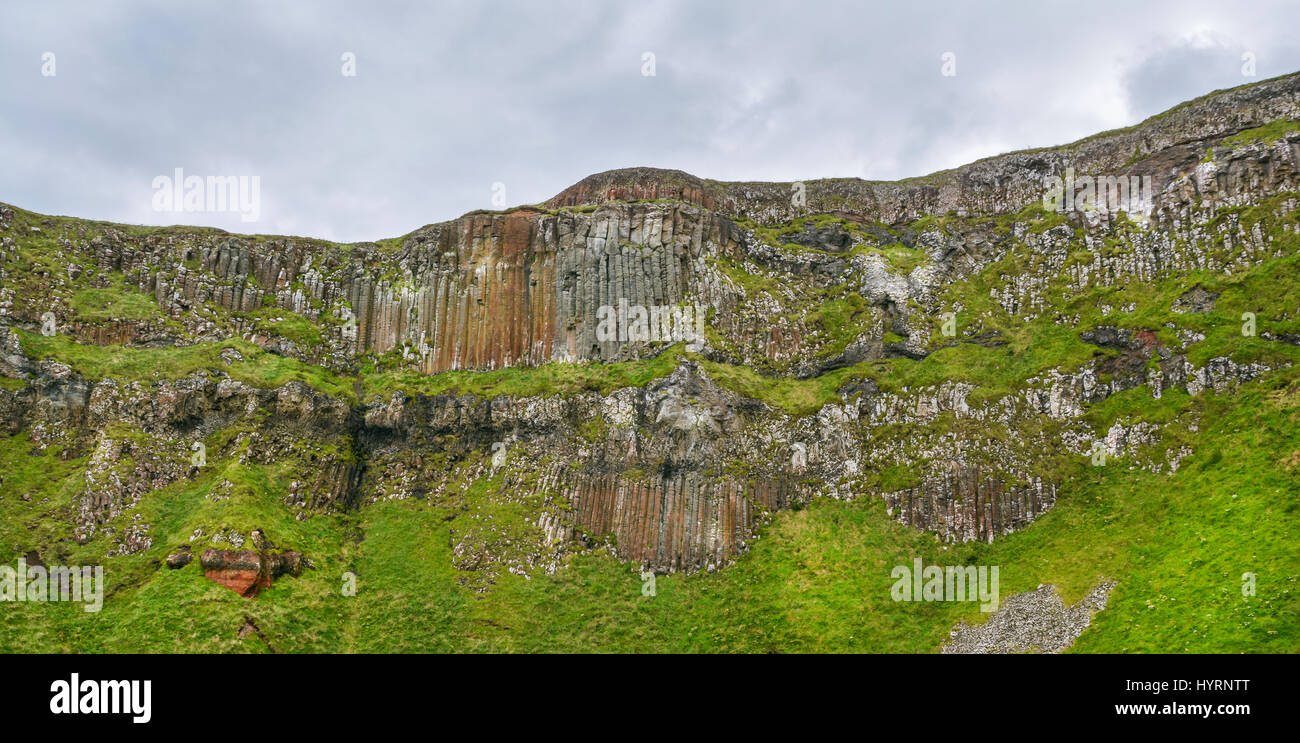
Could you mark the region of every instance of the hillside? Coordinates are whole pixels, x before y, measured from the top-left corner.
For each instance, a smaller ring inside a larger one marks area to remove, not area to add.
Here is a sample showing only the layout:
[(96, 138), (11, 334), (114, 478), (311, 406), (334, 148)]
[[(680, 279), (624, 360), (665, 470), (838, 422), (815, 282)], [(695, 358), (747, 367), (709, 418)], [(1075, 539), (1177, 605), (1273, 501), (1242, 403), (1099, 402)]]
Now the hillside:
[[(677, 171), (637, 168), (592, 175), (542, 204), (471, 214), (396, 238), (355, 244), (187, 227), (142, 227), (42, 215), (0, 203), (0, 564), (103, 565), (109, 587), (99, 613), (68, 603), (15, 602), (0, 609), (0, 649), (7, 652), (788, 651), (937, 652), (947, 650), (1292, 652), (1300, 649), (1300, 73), (1200, 97), (1135, 126), (1058, 147), (1016, 152), (904, 182), (721, 183)], [(1000, 605), (1032, 617), (1025, 632), (971, 603), (894, 601), (892, 569), (923, 564), (1000, 567)], [(1059, 211), (1045, 208), (1044, 180), (1069, 174), (1144, 184), (1122, 203)]]

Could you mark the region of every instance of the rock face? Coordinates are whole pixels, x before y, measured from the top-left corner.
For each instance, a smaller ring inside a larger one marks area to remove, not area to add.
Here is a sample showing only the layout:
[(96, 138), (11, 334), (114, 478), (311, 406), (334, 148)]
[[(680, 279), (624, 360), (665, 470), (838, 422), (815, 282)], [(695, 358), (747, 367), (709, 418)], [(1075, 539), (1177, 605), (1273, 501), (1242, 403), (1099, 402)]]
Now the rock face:
[(711, 570), (722, 566), (752, 538), (760, 514), (787, 507), (799, 492), (792, 482), (743, 483), (682, 474), (671, 478), (655, 477), (645, 481), (630, 480), (611, 475), (594, 478), (568, 476), (569, 480), (556, 483), (566, 495), (571, 510), (567, 518), (548, 517), (542, 524), (548, 542), (569, 543), (582, 534), (611, 535), (621, 558), (665, 572)]
[(182, 547), (176, 552), (167, 557), (165, 563), (169, 569), (179, 569), (184, 567), (192, 561), (193, 557), (190, 549), (187, 545)]
[[(560, 361), (620, 360), (645, 354), (646, 343), (626, 350), (620, 342), (597, 338), (598, 312), (602, 306), (671, 307), (698, 293), (697, 276), (706, 245), (734, 251), (740, 245), (741, 230), (727, 219), (687, 206), (612, 204), (591, 213), (552, 213), (524, 210), (494, 215), (473, 215), (413, 232), (392, 255), (372, 246), (345, 254), (340, 248), (310, 241), (253, 243), (234, 236), (197, 238), (179, 248), (172, 240), (134, 239), (112, 229), (91, 241), (98, 271), (123, 273), (170, 312), (211, 304), (234, 312), (252, 312), (270, 304), (321, 323), (327, 337), (319, 348), (303, 348), (267, 338), (254, 330), (246, 335), (270, 350), (344, 368), (355, 354), (398, 351), (417, 360), (416, 367), (427, 373), (453, 369), (486, 369)], [(148, 331), (134, 326), (113, 330), (69, 327), (83, 342), (152, 342)]]
[[(757, 244), (734, 219), (774, 224), (830, 212), (862, 226), (911, 224), (929, 215), (1006, 215), (1042, 200), (1044, 177), (1071, 169), (1081, 173), (1153, 175), (1156, 195), (1144, 213), (1167, 237), (1204, 245), (1208, 236), (1188, 229), (1205, 221), (1190, 212), (1238, 202), (1245, 193), (1279, 192), (1295, 186), (1295, 145), (1206, 164), (1198, 161), (1201, 144), (1275, 119), (1300, 116), (1299, 89), (1293, 76), (1209, 97), (1134, 128), (1054, 150), (1000, 156), (942, 174), (894, 185), (845, 179), (807, 182), (807, 204), (793, 205), (790, 184), (718, 184), (675, 171), (632, 169), (593, 175), (549, 201), (547, 211), (525, 208), (499, 214), (475, 214), (416, 230), (394, 246), (335, 246), (311, 240), (250, 241), (233, 235), (153, 235), (140, 239), (112, 229), (88, 241), (96, 272), (121, 272), (170, 312), (206, 304), (244, 313), (272, 305), (322, 323), (326, 342), (310, 349), (270, 340), (280, 352), (345, 367), (353, 354), (403, 352), (424, 372), (587, 360), (611, 361), (645, 356), (649, 346), (597, 340), (597, 313), (602, 306), (665, 306), (698, 300), (715, 311), (718, 331), (741, 348), (738, 360), (806, 353), (792, 337), (806, 334), (807, 328), (771, 328), (735, 316), (739, 287), (729, 286), (711, 259), (753, 259), (770, 266), (804, 265), (812, 273), (839, 279), (849, 265), (835, 256), (863, 240), (838, 226), (801, 226), (782, 239), (823, 253), (814, 262)], [(980, 232), (952, 236), (929, 232), (902, 237), (908, 247), (927, 251), (935, 265), (907, 275), (890, 271), (876, 255), (854, 257), (853, 276), (862, 276), (862, 291), (898, 329), (906, 329), (907, 300), (924, 300), (933, 287), (989, 262), (1007, 238)], [(1146, 240), (1131, 254), (1076, 267), (1080, 284), (1147, 278), (1183, 268), (1176, 244)], [(145, 323), (79, 326), (74, 321), (68, 328), (86, 342), (158, 343), (169, 338)], [(1012, 312), (1032, 299), (1033, 275), (1026, 275), (1006, 300)], [(1116, 215), (1091, 216), (1109, 226)], [(588, 207), (591, 211), (552, 211), (564, 207)], [(254, 329), (244, 328), (251, 338), (267, 341)], [(637, 198), (672, 202), (623, 203)], [(1106, 239), (1106, 228), (1088, 239)], [(1044, 239), (1047, 251), (1061, 243)]]
[(303, 562), (301, 554), (293, 551), (282, 553), (247, 550), (227, 550), (207, 549), (199, 558), (206, 578), (245, 597), (252, 597), (262, 590), (271, 586), (275, 578), (285, 575), (297, 576), (301, 573)]
[[(557, 569), (573, 551), (601, 548), (654, 572), (720, 569), (751, 544), (768, 513), (823, 498), (880, 498), (891, 518), (949, 541), (991, 540), (1028, 525), (1068, 494), (1068, 474), (1112, 457), (1153, 472), (1174, 472), (1191, 450), (1179, 433), (1198, 425), (1194, 406), (1174, 419), (1091, 413), (1114, 397), (1225, 394), (1283, 364), (1260, 345), (1243, 354), (1210, 323), (1221, 300), (1211, 280), (1285, 262), (1300, 241), (1300, 131), (1255, 128), (1300, 116), (1300, 75), (1210, 95), (1131, 128), (1059, 147), (994, 157), (951, 171), (892, 184), (841, 179), (788, 183), (718, 183), (675, 171), (636, 168), (592, 175), (540, 206), (469, 215), (386, 241), (348, 245), (186, 228), (142, 229), (44, 218), (0, 205), (0, 376), (0, 424), (34, 448), (87, 462), (67, 516), (71, 538), (118, 556), (150, 550), (155, 537), (138, 504), (154, 494), (204, 482), (191, 540), (207, 577), (246, 596), (301, 568), (295, 552), (278, 553), (261, 529), (245, 536), (219, 513), (267, 492), (298, 521), (411, 498), (446, 510), (455, 567), (487, 575)], [(1043, 208), (1045, 178), (1077, 174), (1151, 177), (1152, 190), (1120, 208), (1051, 213)], [(705, 332), (686, 339), (600, 333), (611, 308), (625, 327), (634, 318), (692, 317)], [(84, 310), (87, 296), (119, 288), (147, 294), (157, 317), (97, 317)], [(1251, 343), (1294, 342), (1293, 307), (1284, 307)], [(87, 358), (83, 345), (121, 344), (109, 358)]]
[(1217, 293), (1210, 292), (1198, 284), (1183, 294), (1173, 303), (1172, 308), (1173, 312), (1184, 312), (1207, 313), (1213, 309), (1215, 301), (1218, 297)]
[(1025, 485), (1010, 484), (997, 475), (982, 474), (978, 467), (969, 467), (954, 463), (948, 475), (925, 479), (921, 486), (885, 494), (884, 498), (891, 512), (903, 523), (937, 532), (941, 538), (963, 541), (980, 540), (992, 542), (995, 537), (1021, 528), (1049, 509), (1056, 501), (1056, 486), (1034, 477)]
[[(204, 305), (247, 314), (274, 307), (318, 323), (322, 341), (306, 345), (272, 337), (257, 323), (236, 317), (234, 331), (273, 351), (341, 369), (353, 368), (356, 355), (399, 353), (411, 368), (427, 373), (589, 360), (617, 361), (654, 354), (654, 343), (603, 341), (596, 337), (600, 307), (663, 307), (697, 303), (708, 310), (722, 341), (710, 353), (734, 363), (769, 364), (783, 371), (822, 355), (827, 348), (810, 319), (788, 316), (805, 291), (794, 281), (774, 307), (755, 303), (751, 290), (735, 283), (725, 267), (744, 262), (809, 279), (812, 285), (852, 285), (869, 301), (862, 329), (892, 332), (907, 338), (894, 352), (918, 355), (925, 346), (910, 305), (933, 311), (935, 289), (993, 263), (1018, 239), (1031, 251), (1048, 255), (1048, 264), (1009, 279), (998, 299), (1010, 313), (1023, 313), (1041, 303), (1041, 283), (1066, 270), (1080, 289), (1172, 275), (1194, 269), (1223, 270), (1265, 249), (1262, 236), (1230, 222), (1206, 228), (1212, 209), (1296, 188), (1295, 137), (1270, 148), (1240, 147), (1209, 163), (1199, 161), (1204, 149), (1218, 139), (1279, 118), (1300, 118), (1300, 84), (1291, 76), (1210, 96), (1132, 128), (1049, 150), (1003, 155), (934, 176), (891, 184), (845, 179), (806, 182), (806, 204), (791, 201), (792, 183), (711, 183), (678, 171), (628, 169), (593, 175), (547, 202), (546, 209), (524, 208), (496, 214), (477, 213), (418, 230), (393, 243), (340, 246), (312, 240), (254, 240), (213, 231), (137, 236), (110, 227), (81, 245), (94, 277), (119, 272), (173, 316)], [(1093, 263), (1065, 266), (1073, 233), (1062, 226), (1040, 234), (1007, 235), (973, 225), (946, 233), (914, 226), (927, 215), (1011, 215), (1043, 200), (1044, 178), (1068, 169), (1082, 173), (1153, 176), (1154, 195), (1138, 215), (1153, 228), (1134, 236), (1109, 211), (1088, 214), (1087, 246), (1118, 238), (1133, 244), (1113, 257), (1097, 250)], [(83, 323), (56, 302), (32, 300), (9, 314), (17, 322), (37, 323), (36, 307), (53, 305), (59, 325), (83, 342), (153, 346), (177, 341), (175, 333), (143, 322)], [(886, 264), (881, 252), (844, 257), (855, 246), (887, 247), (894, 242), (929, 259), (908, 273)], [(758, 240), (744, 219), (760, 226), (791, 223), (778, 246)], [(856, 228), (797, 222), (810, 214), (833, 214)], [(1207, 248), (1225, 240), (1232, 260), (1221, 262)], [(201, 338), (215, 329), (193, 322), (186, 331)], [(880, 225), (912, 225), (895, 235)]]

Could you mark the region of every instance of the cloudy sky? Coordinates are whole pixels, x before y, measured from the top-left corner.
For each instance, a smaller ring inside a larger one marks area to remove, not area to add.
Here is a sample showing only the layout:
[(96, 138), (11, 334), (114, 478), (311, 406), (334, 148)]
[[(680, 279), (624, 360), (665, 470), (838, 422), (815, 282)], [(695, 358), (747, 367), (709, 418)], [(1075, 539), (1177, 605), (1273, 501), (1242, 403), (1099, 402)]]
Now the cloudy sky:
[[(143, 224), (206, 224), (241, 232), (306, 235), (346, 241), (378, 239), (493, 205), (494, 184), (509, 205), (542, 201), (588, 174), (629, 165), (675, 168), (719, 180), (794, 180), (838, 176), (890, 179), (919, 175), (1013, 149), (1058, 144), (1131, 123), (1209, 91), (1300, 70), (1300, 4), (1294, 0), (1213, 2), (1194, 0), (1119, 4), (1064, 2), (781, 2), (700, 0), (384, 2), (74, 2), (6, 0), (0, 39), (0, 200), (36, 211)], [(250, 224), (235, 213), (157, 211), (153, 183), (178, 168), (187, 175), (260, 177), (260, 215)]]

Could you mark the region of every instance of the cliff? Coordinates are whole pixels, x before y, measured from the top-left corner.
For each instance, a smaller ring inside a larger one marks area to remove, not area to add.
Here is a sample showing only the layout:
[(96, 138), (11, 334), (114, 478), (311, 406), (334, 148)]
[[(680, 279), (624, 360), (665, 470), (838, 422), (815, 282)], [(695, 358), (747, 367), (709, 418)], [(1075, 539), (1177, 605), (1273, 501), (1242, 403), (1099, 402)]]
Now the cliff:
[[(543, 204), (469, 215), (384, 241), (350, 244), (182, 227), (146, 228), (47, 216), (0, 204), (0, 420), (5, 427), (4, 544), (51, 559), (98, 556), (126, 567), (117, 572), (127, 608), (173, 578), (153, 571), (175, 550), (240, 550), (255, 528), (311, 558), (331, 584), (365, 558), (387, 508), (412, 508), (441, 541), (430, 560), (448, 571), (447, 595), (485, 596), (514, 580), (562, 580), (575, 562), (603, 553), (648, 574), (728, 572), (779, 514), (825, 504), (877, 504), (873, 529), (903, 528), (945, 550), (983, 550), (1103, 486), (1102, 471), (1183, 483), (1187, 464), (1226, 448), (1210, 434), (1221, 406), (1259, 405), (1260, 388), (1291, 390), (1300, 334), (1295, 250), (1300, 237), (1300, 74), (1206, 95), (1132, 127), (1057, 147), (999, 155), (943, 173), (891, 183), (843, 179), (782, 183), (723, 183), (646, 167), (591, 175)], [(1132, 199), (1065, 212), (1044, 208), (1050, 178), (1119, 179), (1136, 184)], [(308, 570), (247, 601), (263, 602), (316, 580)], [(1275, 462), (1291, 454), (1286, 438), (1267, 444)], [(277, 634), (276, 623), (257, 619), (261, 634)]]

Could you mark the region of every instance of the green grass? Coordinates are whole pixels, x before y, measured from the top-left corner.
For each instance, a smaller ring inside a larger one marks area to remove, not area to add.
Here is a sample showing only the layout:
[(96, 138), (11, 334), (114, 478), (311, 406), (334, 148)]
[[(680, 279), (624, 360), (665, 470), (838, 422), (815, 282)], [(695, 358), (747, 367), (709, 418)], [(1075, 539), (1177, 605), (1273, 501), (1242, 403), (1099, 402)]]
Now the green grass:
[[(972, 605), (892, 602), (890, 569), (920, 556), (927, 564), (1000, 564), (1002, 598), (1051, 582), (1073, 603), (1104, 578), (1120, 582), (1108, 606), (1075, 646), (1079, 652), (1292, 652), (1300, 650), (1300, 610), (1296, 598), (1300, 559), (1295, 551), (1300, 461), (1300, 375), (1293, 367), (1248, 385), (1235, 395), (1189, 397), (1177, 390), (1154, 402), (1143, 387), (1113, 397), (1089, 411), (1095, 426), (1134, 416), (1166, 424), (1188, 415), (1202, 425), (1188, 440), (1196, 451), (1173, 477), (1129, 469), (1121, 459), (1106, 467), (1067, 466), (1058, 505), (1031, 527), (994, 542), (946, 546), (887, 517), (880, 500), (819, 501), (800, 511), (777, 513), (750, 551), (718, 574), (660, 576), (655, 597), (642, 597), (636, 572), (601, 552), (575, 556), (556, 574), (497, 575), (490, 586), (451, 566), (451, 542), (460, 496), (473, 500), (474, 484), (448, 502), (410, 501), (370, 505), (354, 515), (317, 515), (299, 523), (278, 498), (295, 472), (291, 466), (247, 466), (220, 459), (201, 478), (152, 493), (140, 506), (156, 544), (142, 555), (103, 560), (103, 540), (79, 548), (60, 541), (80, 489), (83, 459), (64, 459), (57, 446), (37, 455), (24, 435), (0, 438), (0, 467), (5, 472), (0, 525), (5, 545), (62, 544), (64, 564), (107, 562), (113, 592), (97, 616), (64, 605), (12, 604), (0, 611), (5, 651), (267, 651), (260, 638), (236, 639), (243, 617), (252, 617), (277, 651), (476, 651), (933, 652), (955, 623), (983, 621)], [(161, 570), (157, 563), (197, 528), (216, 524), (247, 531), (262, 526), (283, 546), (304, 550), (319, 566), (249, 602), (207, 582), (196, 568)], [(787, 412), (812, 411), (844, 381), (871, 369), (870, 364), (805, 381), (762, 378), (747, 370), (704, 362), (711, 375), (756, 396), (782, 401)], [(1012, 361), (1013, 351), (962, 346), (968, 370)], [(484, 393), (510, 380), (468, 378), (457, 372), (444, 379)], [(139, 371), (128, 359), (82, 361), (100, 372)], [(1258, 575), (1258, 595), (1244, 598), (1239, 590), (1244, 571)], [(360, 593), (350, 598), (340, 592), (344, 571), (357, 573)], [(209, 494), (222, 479), (234, 484), (229, 500), (211, 502)], [(913, 473), (893, 470), (880, 478), (902, 487)], [(558, 386), (553, 370), (529, 385)], [(59, 343), (58, 339), (24, 336), (24, 344)], [(607, 384), (609, 369), (594, 379)], [(9, 494), (34, 494), (29, 502)]]
[(638, 387), (672, 372), (682, 351), (682, 343), (668, 348), (652, 359), (614, 363), (550, 363), (535, 367), (512, 367), (489, 371), (453, 371), (430, 374), (408, 371), (377, 372), (370, 368), (362, 370), (361, 379), (364, 399), (386, 398), (395, 392), (414, 395), (469, 394), (487, 398), (503, 395), (524, 397), (565, 395), (591, 391), (607, 394), (615, 389), (626, 387)]
[(1284, 120), (1277, 120), (1261, 126), (1245, 130), (1221, 140), (1220, 144), (1227, 146), (1239, 146), (1260, 143), (1269, 143), (1280, 139), (1287, 134), (1296, 131), (1300, 131), (1300, 121)]
[[(34, 360), (51, 359), (67, 364), (80, 375), (92, 380), (110, 378), (126, 382), (140, 381), (149, 382), (184, 377), (201, 370), (217, 370), (249, 385), (267, 388), (279, 387), (291, 381), (300, 381), (328, 395), (349, 399), (355, 395), (352, 386), (346, 379), (324, 369), (289, 358), (265, 352), (255, 345), (239, 339), (159, 348), (138, 348), (78, 344), (63, 334), (49, 337), (17, 330), (24, 352)], [(237, 350), (244, 359), (227, 366), (219, 354), (226, 348)]]
[[(979, 623), (985, 617), (971, 604), (892, 601), (890, 570), (919, 556), (928, 565), (1000, 565), (1001, 599), (1049, 582), (1071, 603), (1104, 579), (1119, 581), (1107, 607), (1078, 641), (1075, 652), (1294, 652), (1300, 649), (1300, 555), (1295, 551), (1300, 503), (1295, 486), (1300, 454), (1300, 376), (1291, 371), (1250, 385), (1235, 396), (1206, 395), (1196, 452), (1173, 477), (1129, 469), (1119, 460), (1105, 467), (1076, 466), (1055, 508), (1028, 528), (990, 543), (946, 545), (888, 518), (878, 498), (817, 502), (799, 511), (778, 513), (737, 564), (712, 574), (659, 576), (656, 597), (642, 597), (636, 571), (601, 552), (579, 555), (554, 574), (502, 575), (484, 592), (451, 566), (449, 509), (426, 500), (375, 504), (356, 514), (294, 521), (272, 496), (285, 474), (259, 468), (248, 475), (246, 495), (227, 504), (204, 504), (205, 482), (163, 490), (147, 506), (159, 544), (143, 556), (108, 559), (109, 573), (123, 580), (97, 616), (64, 605), (12, 604), (0, 608), (0, 649), (7, 651), (266, 651), (260, 639), (235, 639), (245, 614), (254, 619), (277, 650), (340, 652), (470, 651), (935, 652), (956, 622)], [(245, 600), (204, 580), (195, 566), (172, 572), (152, 565), (197, 523), (236, 518), (242, 526), (261, 525), (281, 543), (315, 555), (321, 564), (299, 578), (284, 578), (256, 600)], [(24, 487), (38, 480), (55, 489), (76, 466), (48, 453), (21, 467)], [(2, 500), (8, 540), (22, 536), (25, 520), (48, 518), (35, 505)], [(18, 439), (0, 439), (6, 470), (28, 455)], [(345, 570), (358, 574), (358, 595), (346, 598), (340, 591)], [(1241, 573), (1257, 574), (1257, 596), (1241, 595)]]
[(115, 320), (148, 321), (163, 317), (161, 310), (153, 296), (137, 291), (120, 288), (88, 288), (76, 292), (71, 299), (71, 306), (79, 319), (91, 322), (99, 322)]
[(724, 364), (703, 360), (702, 365), (711, 378), (721, 386), (745, 396), (764, 401), (772, 407), (794, 416), (810, 415), (829, 403), (839, 401), (836, 391), (850, 381), (871, 375), (872, 365), (864, 363), (832, 371), (814, 378), (801, 380), (790, 377), (765, 376), (747, 367)]
[(263, 307), (251, 313), (245, 313), (244, 317), (252, 321), (254, 329), (265, 334), (281, 336), (309, 350), (323, 344), (324, 336), (320, 326), (308, 319), (293, 312), (275, 307)]
[[(372, 503), (350, 513), (301, 513), (283, 502), (292, 481), (312, 483), (324, 460), (355, 461), (347, 441), (290, 440), (269, 464), (250, 458), (249, 435), (278, 424), (262, 413), (206, 436), (210, 465), (150, 494), (108, 526), (118, 535), (138, 513), (154, 544), (139, 555), (105, 557), (117, 538), (102, 531), (82, 545), (68, 537), (87, 484), (88, 448), (70, 446), (55, 432), (0, 432), (0, 558), (11, 564), (27, 549), (40, 549), (47, 562), (106, 565), (110, 589), (103, 613), (87, 614), (78, 606), (26, 603), (0, 604), (0, 652), (346, 652), (479, 651), (935, 652), (957, 622), (978, 623), (986, 618), (971, 604), (893, 602), (890, 571), (919, 557), (928, 565), (1000, 565), (1002, 599), (1048, 582), (1074, 603), (1105, 578), (1119, 582), (1110, 603), (1074, 646), (1077, 652), (1300, 652), (1300, 552), (1296, 551), (1300, 493), (1300, 347), (1240, 334), (1242, 312), (1256, 313), (1260, 332), (1300, 333), (1297, 238), (1276, 215), (1283, 193), (1254, 206), (1220, 209), (1210, 226), (1259, 226), (1283, 254), (1256, 265), (1073, 292), (1059, 276), (1044, 291), (1045, 308), (1032, 320), (1005, 312), (990, 295), (1010, 275), (1042, 270), (1041, 258), (1020, 246), (981, 272), (942, 290), (939, 306), (957, 308), (959, 336), (991, 335), (997, 347), (953, 342), (938, 333), (939, 319), (912, 305), (913, 320), (931, 327), (930, 354), (925, 360), (880, 359), (803, 380), (703, 358), (676, 346), (643, 361), (424, 374), (392, 368), (395, 358), (376, 358), (352, 377), (262, 351), (243, 339), (155, 349), (92, 346), (17, 330), (27, 355), (64, 362), (85, 378), (151, 383), (208, 370), (266, 389), (297, 380), (350, 403), (411, 395), (552, 396), (638, 387), (671, 373), (682, 359), (696, 360), (719, 385), (793, 416), (813, 415), (851, 381), (870, 378), (886, 393), (956, 381), (974, 385), (973, 405), (1022, 392), (1027, 379), (1053, 369), (1069, 372), (1109, 352), (1081, 341), (1080, 331), (1103, 324), (1155, 330), (1166, 346), (1180, 343), (1167, 323), (1206, 335), (1186, 353), (1195, 366), (1217, 357), (1266, 362), (1276, 370), (1226, 395), (1167, 389), (1159, 401), (1142, 385), (1089, 407), (1084, 421), (1095, 431), (1140, 420), (1166, 426), (1161, 446), (1193, 450), (1174, 475), (1148, 473), (1121, 456), (1100, 468), (1060, 451), (1045, 452), (1037, 464), (1061, 489), (1057, 505), (1032, 525), (992, 543), (940, 544), (933, 536), (896, 523), (874, 494), (775, 513), (734, 565), (712, 574), (659, 576), (656, 597), (644, 597), (636, 570), (599, 549), (573, 555), (553, 575), (537, 568), (522, 577), (493, 564), (467, 571), (453, 544), (490, 545), (492, 555), (518, 559), (537, 536), (538, 496), (522, 496), (494, 478), (471, 479), (474, 462), (458, 461), (445, 489), (410, 500)], [(261, 527), (283, 548), (302, 550), (317, 566), (249, 601), (204, 579), (197, 564), (172, 572), (160, 563), (178, 545), (206, 546), (219, 528), (246, 534)], [(754, 300), (764, 295), (781, 300), (822, 358), (840, 352), (875, 318), (856, 292), (803, 286), (745, 262), (717, 256), (712, 264)], [(1018, 220), (1037, 233), (1070, 224), (1033, 204), (1018, 214), (992, 218), (928, 217), (905, 227), (861, 226), (830, 214), (808, 217), (816, 227), (836, 224), (864, 238), (854, 251), (880, 252), (900, 274), (923, 264), (924, 252), (904, 247), (904, 232), (982, 230), (1005, 237)], [(13, 274), (40, 284), (64, 277), (56, 235), (59, 229), (90, 233), (107, 225), (18, 213), (16, 228), (49, 228), (21, 241)], [(71, 284), (61, 290), (78, 319), (94, 322), (161, 318), (156, 302), (113, 276), (110, 289)], [(1011, 427), (941, 415), (929, 429), (992, 440), (1052, 435), (1052, 423), (1034, 419)], [(128, 476), (145, 456), (184, 458), (185, 447), (115, 422), (100, 433), (135, 447), (114, 469)], [(311, 348), (324, 339), (319, 325), (285, 310), (265, 307), (245, 316), (257, 329)], [(862, 474), (871, 493), (913, 486), (920, 470), (912, 462)], [(1196, 283), (1220, 295), (1206, 314), (1173, 314), (1170, 303)], [(1224, 146), (1274, 141), (1300, 125), (1282, 120), (1226, 138)], [(767, 227), (739, 221), (777, 247), (806, 222)], [(900, 424), (870, 432), (882, 444), (916, 429)], [(608, 433), (598, 420), (580, 429), (580, 439), (598, 444)], [(1096, 248), (1106, 254), (1126, 250), (1124, 227)], [(266, 638), (236, 638), (245, 617), (253, 618)], [(1076, 230), (1070, 262), (1091, 263)], [(1242, 573), (1257, 575), (1257, 596), (1242, 596)], [(1, 396), (24, 388), (24, 380), (0, 379)], [(342, 595), (347, 574), (357, 576), (357, 596)], [(222, 350), (237, 349), (244, 359), (227, 365)], [(1212, 248), (1210, 260), (1231, 257)]]

